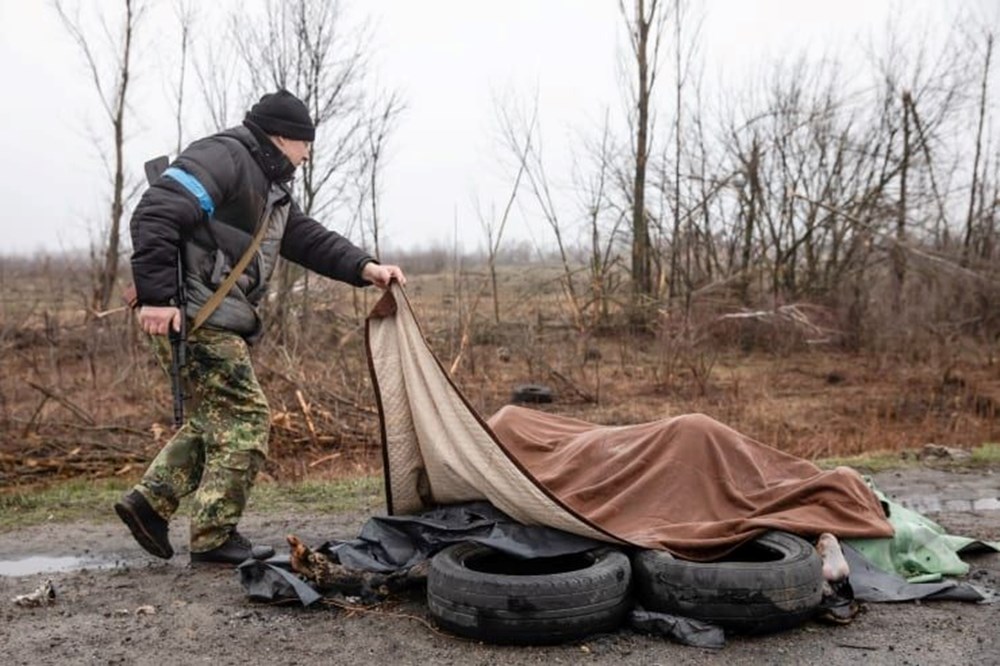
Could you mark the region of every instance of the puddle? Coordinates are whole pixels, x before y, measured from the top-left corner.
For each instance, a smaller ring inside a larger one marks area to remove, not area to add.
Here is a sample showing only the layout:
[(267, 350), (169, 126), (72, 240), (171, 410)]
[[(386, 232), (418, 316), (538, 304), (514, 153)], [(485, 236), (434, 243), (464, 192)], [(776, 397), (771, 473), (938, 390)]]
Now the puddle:
[(916, 496), (918, 497), (893, 498), (896, 502), (908, 509), (921, 513), (948, 512), (979, 512), (1000, 511), (1000, 498), (956, 499), (947, 499), (931, 496)]
[(8, 576), (15, 577), (46, 573), (63, 572), (84, 569), (105, 569), (114, 568), (120, 565), (120, 561), (112, 561), (89, 557), (67, 556), (30, 556), (22, 559), (12, 560), (0, 560), (0, 576)]

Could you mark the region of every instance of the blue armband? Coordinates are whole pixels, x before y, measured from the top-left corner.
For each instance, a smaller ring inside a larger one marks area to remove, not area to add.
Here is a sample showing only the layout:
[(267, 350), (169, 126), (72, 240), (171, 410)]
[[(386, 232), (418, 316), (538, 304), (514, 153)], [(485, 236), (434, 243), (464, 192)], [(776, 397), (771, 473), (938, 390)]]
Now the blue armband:
[(207, 191), (200, 181), (197, 178), (185, 171), (176, 167), (169, 167), (161, 174), (176, 181), (192, 194), (199, 203), (200, 206), (210, 218), (215, 210), (215, 205)]

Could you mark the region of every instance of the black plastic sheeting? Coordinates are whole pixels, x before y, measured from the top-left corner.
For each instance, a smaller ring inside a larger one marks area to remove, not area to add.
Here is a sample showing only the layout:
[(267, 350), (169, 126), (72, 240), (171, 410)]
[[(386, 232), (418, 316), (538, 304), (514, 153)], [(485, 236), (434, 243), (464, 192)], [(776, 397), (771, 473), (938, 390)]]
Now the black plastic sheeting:
[(324, 597), (292, 571), (287, 557), (277, 556), (266, 561), (248, 560), (238, 566), (241, 583), (251, 600), (268, 602), (297, 600), (304, 606), (308, 606)]
[(850, 582), (854, 592), (854, 598), (860, 601), (877, 602), (895, 602), (919, 600), (944, 600), (978, 602), (991, 602), (996, 598), (992, 591), (978, 587), (966, 582), (949, 579), (938, 582), (910, 583), (898, 574), (885, 572), (877, 568), (858, 551), (845, 542), (841, 544), (850, 572)]
[(419, 563), (450, 544), (466, 541), (477, 542), (518, 558), (553, 557), (582, 552), (605, 544), (591, 539), (544, 526), (527, 526), (516, 522), (488, 502), (472, 502), (441, 507), (418, 515), (373, 517), (364, 524), (358, 537), (348, 542), (328, 541), (318, 548), (319, 552), (336, 557), (344, 567), (387, 573)]
[(666, 637), (688, 646), (704, 648), (720, 649), (725, 646), (725, 634), (723, 628), (711, 623), (691, 618), (658, 612), (647, 611), (638, 607), (630, 612), (629, 621), (631, 627), (637, 631)]
[[(487, 502), (471, 502), (440, 507), (420, 514), (407, 516), (380, 516), (371, 518), (363, 525), (358, 537), (349, 541), (328, 540), (316, 549), (350, 569), (382, 573), (393, 573), (410, 568), (428, 559), (440, 550), (454, 543), (473, 541), (518, 558), (552, 557), (583, 552), (607, 544), (545, 526), (528, 526), (518, 523)], [(248, 595), (258, 601), (298, 600), (307, 607), (322, 597), (316, 590), (291, 573), (287, 556), (263, 561), (248, 560), (238, 567), (241, 581)]]

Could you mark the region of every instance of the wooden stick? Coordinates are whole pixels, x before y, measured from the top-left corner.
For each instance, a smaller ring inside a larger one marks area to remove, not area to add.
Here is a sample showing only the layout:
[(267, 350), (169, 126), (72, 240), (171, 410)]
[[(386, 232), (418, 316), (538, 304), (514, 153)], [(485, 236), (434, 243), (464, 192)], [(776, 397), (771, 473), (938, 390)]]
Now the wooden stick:
[(314, 445), (318, 444), (317, 437), (316, 428), (311, 416), (310, 409), (304, 398), (302, 391), (300, 389), (296, 389), (295, 394), (298, 401), (307, 424), (311, 437), (312, 442)]
[(53, 391), (28, 380), (27, 384), (43, 394), (56, 401), (91, 426), (96, 425), (94, 418), (87, 412), (64, 397), (57, 394)]

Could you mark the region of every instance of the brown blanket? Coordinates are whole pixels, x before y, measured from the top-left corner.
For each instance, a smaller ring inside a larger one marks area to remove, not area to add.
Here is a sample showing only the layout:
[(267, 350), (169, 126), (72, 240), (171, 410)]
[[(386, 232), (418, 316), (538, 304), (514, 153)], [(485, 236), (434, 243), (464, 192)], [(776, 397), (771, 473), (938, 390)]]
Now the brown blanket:
[(486, 422), (471, 408), (427, 346), (401, 287), (393, 286), (372, 310), (366, 332), (369, 360), (381, 417), (387, 501), (390, 514), (415, 512), (438, 504), (485, 499), (524, 524), (542, 524), (604, 540), (667, 550), (686, 559), (705, 560), (716, 559), (767, 529), (780, 529), (808, 537), (828, 531), (840, 537), (876, 537), (893, 535), (879, 503), (857, 473), (847, 467), (824, 472), (811, 463), (755, 441), (704, 415), (692, 414), (631, 426), (605, 426), (513, 406), (505, 407)]

